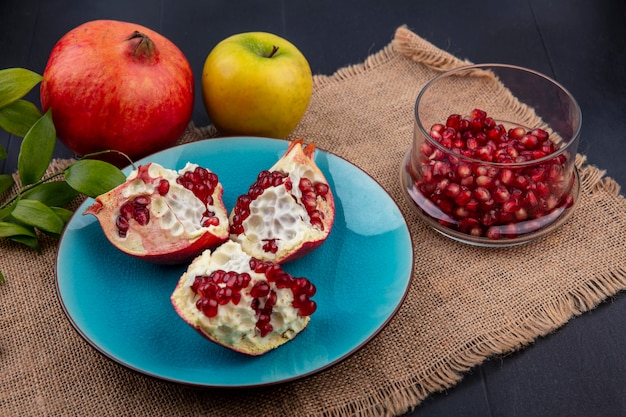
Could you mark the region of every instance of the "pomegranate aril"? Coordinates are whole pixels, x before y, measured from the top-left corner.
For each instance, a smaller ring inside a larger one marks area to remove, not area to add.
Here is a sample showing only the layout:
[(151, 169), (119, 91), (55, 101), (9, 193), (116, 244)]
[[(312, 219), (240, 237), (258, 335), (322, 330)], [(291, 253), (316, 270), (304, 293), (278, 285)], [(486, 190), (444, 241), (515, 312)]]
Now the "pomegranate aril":
[(270, 290), (270, 287), (268, 283), (264, 281), (258, 281), (253, 287), (251, 290), (250, 295), (255, 298), (259, 298), (264, 297), (268, 295)]
[(268, 239), (264, 241), (263, 250), (266, 252), (272, 253), (276, 253), (278, 250), (278, 246), (276, 240), (277, 239)]
[(459, 194), (454, 200), (454, 202), (460, 206), (465, 206), (469, 202), (472, 197), (472, 192), (469, 190), (462, 190)]
[(491, 194), (487, 188), (483, 187), (478, 187), (474, 190), (473, 195), (473, 197), (477, 200), (481, 202), (487, 201), (491, 199)]
[(545, 141), (549, 138), (549, 135), (545, 130), (538, 128), (531, 130), (530, 134), (531, 134), (536, 137), (537, 137), (540, 142), (544, 142)]
[(533, 150), (531, 149), (536, 149), (537, 147), (540, 143), (539, 139), (535, 136), (531, 134), (527, 134), (520, 138), (520, 144), (526, 149)]
[(462, 118), (463, 117), (459, 114), (453, 114), (448, 117), (448, 118), (446, 122), (446, 126), (452, 128), (456, 130), (460, 130), (460, 125)]
[(213, 299), (205, 298), (201, 298), (195, 303), (198, 310), (202, 311), (204, 315), (210, 318), (217, 316), (218, 312), (218, 304), (217, 300)]
[(157, 192), (162, 196), (166, 195), (169, 191), (170, 185), (169, 181), (165, 180), (166, 179), (161, 179), (158, 184), (157, 187)]
[(217, 226), (221, 223), (220, 222), (219, 218), (215, 217), (209, 217), (202, 222), (202, 226), (204, 227)]
[(526, 133), (525, 129), (521, 127), (518, 127), (514, 128), (510, 128), (508, 132), (508, 136), (512, 139), (519, 139), (523, 137)]
[(140, 225), (144, 226), (148, 224), (150, 219), (150, 214), (149, 210), (145, 207), (136, 207), (135, 210), (133, 218)]
[(130, 226), (127, 218), (121, 215), (116, 218), (116, 226), (120, 232), (126, 232), (129, 228)]
[(477, 119), (484, 120), (487, 116), (487, 112), (481, 109), (476, 108), (472, 110), (470, 114), (471, 118), (475, 118)]
[(147, 205), (150, 203), (150, 197), (146, 196), (136, 196), (133, 202), (135, 206), (135, 208), (148, 206)]
[(301, 304), (298, 309), (298, 314), (301, 316), (309, 316), (313, 314), (316, 310), (317, 306), (315, 302), (312, 300), (307, 300), (306, 302)]
[(265, 336), (273, 331), (273, 326), (269, 323), (265, 323), (267, 324), (257, 325), (257, 327), (259, 330), (261, 337), (265, 337)]

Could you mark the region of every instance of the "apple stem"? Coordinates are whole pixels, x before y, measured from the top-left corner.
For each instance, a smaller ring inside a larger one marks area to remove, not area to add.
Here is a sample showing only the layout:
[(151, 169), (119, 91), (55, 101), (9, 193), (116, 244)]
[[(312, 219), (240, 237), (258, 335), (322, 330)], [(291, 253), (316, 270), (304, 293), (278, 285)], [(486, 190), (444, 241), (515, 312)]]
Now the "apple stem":
[(271, 58), (275, 55), (279, 48), (278, 46), (274, 45), (273, 44), (272, 50), (268, 56), (267, 58)]
[(130, 37), (125, 40), (130, 41), (137, 40), (132, 47), (132, 55), (139, 60), (153, 62), (158, 55), (158, 49), (152, 40), (146, 35), (140, 32), (135, 30)]

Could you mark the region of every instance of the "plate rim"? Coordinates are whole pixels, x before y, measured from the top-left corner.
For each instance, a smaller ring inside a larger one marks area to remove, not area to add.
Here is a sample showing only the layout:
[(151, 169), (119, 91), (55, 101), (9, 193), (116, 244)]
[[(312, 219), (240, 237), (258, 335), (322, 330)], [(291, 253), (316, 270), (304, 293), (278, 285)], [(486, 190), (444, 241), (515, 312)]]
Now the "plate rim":
[[(54, 268), (54, 282), (57, 299), (65, 316), (79, 336), (93, 349), (115, 364), (139, 374), (160, 381), (184, 386), (213, 389), (240, 389), (273, 386), (307, 378), (325, 371), (346, 360), (367, 345), (385, 328), (396, 315), (407, 297), (414, 275), (415, 264), (414, 241), (406, 218), (398, 204), (380, 182), (359, 166), (333, 152), (315, 145), (315, 151), (324, 153), (332, 156), (355, 168), (375, 183), (389, 199), (399, 214), (402, 220), (400, 228), (404, 229), (410, 246), (408, 263), (409, 269), (402, 295), (398, 300), (394, 308), (380, 325), (361, 342), (353, 346), (341, 355), (325, 364), (309, 371), (284, 378), (259, 383), (229, 384), (202, 383), (182, 380), (184, 378), (174, 378), (146, 370), (112, 354), (89, 337), (74, 319), (62, 297), (59, 279), (59, 267), (61, 247), (70, 225), (80, 214), (81, 209), (87, 206), (93, 198), (87, 197), (78, 206), (68, 221), (61, 234), (56, 249)], [(210, 141), (230, 142), (242, 139), (246, 140), (283, 142), (287, 144), (292, 140), (265, 137), (243, 136), (225, 136), (227, 137), (205, 138), (176, 145), (148, 155), (132, 162), (137, 166), (160, 154), (171, 152), (175, 149)], [(121, 169), (127, 176), (132, 164)]]

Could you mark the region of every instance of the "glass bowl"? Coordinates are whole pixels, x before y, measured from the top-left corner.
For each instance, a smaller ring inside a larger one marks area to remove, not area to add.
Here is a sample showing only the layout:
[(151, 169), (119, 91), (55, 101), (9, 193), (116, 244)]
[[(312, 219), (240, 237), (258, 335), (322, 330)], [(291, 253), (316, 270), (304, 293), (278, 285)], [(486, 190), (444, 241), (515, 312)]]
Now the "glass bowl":
[(506, 246), (522, 244), (545, 235), (565, 223), (572, 213), (578, 200), (580, 185), (575, 163), (582, 119), (581, 111), (574, 97), (557, 82), (542, 74), (525, 68), (501, 64), (483, 64), (461, 67), (441, 74), (426, 84), (418, 95), (415, 105), (415, 121), (413, 142), (404, 159), (401, 169), (401, 181), (404, 193), (419, 217), (438, 232), (458, 241), (479, 246)]

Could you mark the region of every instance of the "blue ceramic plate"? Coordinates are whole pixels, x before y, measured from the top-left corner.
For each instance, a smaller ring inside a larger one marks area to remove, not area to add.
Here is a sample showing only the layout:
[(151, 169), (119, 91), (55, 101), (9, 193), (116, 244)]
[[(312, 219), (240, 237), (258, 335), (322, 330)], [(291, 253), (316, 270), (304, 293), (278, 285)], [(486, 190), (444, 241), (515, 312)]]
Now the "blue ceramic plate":
[[(341, 361), (363, 346), (384, 327), (398, 309), (406, 294), (412, 272), (413, 258), (412, 243), (405, 220), (395, 203), (376, 181), (348, 162), (332, 154), (318, 150), (315, 159), (335, 194), (336, 218), (331, 234), (321, 247), (303, 258), (285, 265), (284, 269), (293, 275), (308, 277), (319, 290), (313, 298), (319, 306), (306, 329), (290, 342), (260, 357), (249, 357), (224, 348), (205, 339), (184, 322), (174, 311), (169, 298), (186, 266), (168, 267), (154, 265), (126, 256), (113, 247), (104, 236), (95, 217), (81, 214), (93, 200), (87, 199), (69, 223), (60, 241), (56, 268), (58, 296), (68, 318), (80, 335), (97, 350), (115, 362), (146, 375), (173, 382), (206, 387), (246, 387), (268, 385), (293, 380), (315, 373)], [(188, 160), (216, 172), (225, 189), (224, 198), (227, 209), (232, 208), (239, 194), (246, 192), (260, 170), (270, 168), (286, 151), (289, 142), (283, 140), (244, 137), (205, 140), (175, 147), (153, 155), (137, 163), (153, 161), (171, 169), (181, 169)]]

